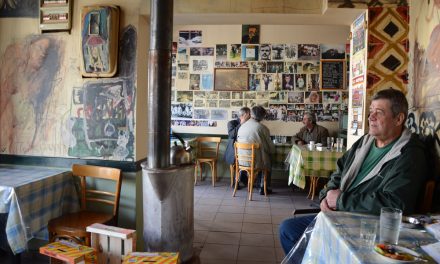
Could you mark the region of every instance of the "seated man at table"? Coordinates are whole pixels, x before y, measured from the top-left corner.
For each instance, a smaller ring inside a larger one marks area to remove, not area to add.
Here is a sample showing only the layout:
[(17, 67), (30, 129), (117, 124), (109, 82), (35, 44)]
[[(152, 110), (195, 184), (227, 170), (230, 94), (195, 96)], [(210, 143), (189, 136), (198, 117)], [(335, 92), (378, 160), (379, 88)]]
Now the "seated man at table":
[[(260, 123), (264, 118), (266, 114), (266, 110), (260, 106), (254, 106), (251, 111), (251, 119), (250, 119), (240, 126), (237, 136), (237, 142), (248, 143), (256, 143), (260, 144), (260, 150), (257, 154), (255, 158), (255, 168), (263, 168), (267, 170), (267, 193), (269, 194), (273, 192), (269, 188), (271, 185), (271, 154), (275, 153), (275, 147), (273, 143), (270, 138), (270, 132), (268, 128), (264, 125)], [(258, 177), (260, 180), (260, 195), (264, 195), (264, 182), (261, 172)]]
[[(225, 162), (230, 165), (234, 165), (235, 163), (234, 143), (236, 142), (237, 138), (237, 134), (239, 129), (242, 124), (249, 120), (250, 116), (250, 110), (248, 107), (244, 107), (239, 110), (238, 115), (239, 115), (237, 119), (232, 120), (227, 123), (228, 133), (228, 139), (227, 146), (225, 151), (224, 158)], [(246, 177), (240, 177), (240, 181), (243, 182), (247, 187), (247, 180), (243, 179)]]
[[(419, 192), (422, 188), (426, 178), (427, 168), (424, 144), (404, 126), (408, 110), (408, 103), (403, 93), (390, 88), (379, 92), (373, 96), (369, 111), (369, 132), (357, 141), (353, 145), (337, 162), (337, 169), (331, 176), (326, 188), (320, 192), (320, 211), (344, 211), (374, 214), (379, 215), (381, 207), (392, 207), (401, 209), (405, 215), (414, 213)], [(301, 237), (305, 229), (313, 221), (315, 214), (284, 220), (280, 226), (280, 240), (286, 255)]]
[(328, 145), (327, 144), (327, 138), (329, 134), (328, 130), (324, 127), (317, 124), (316, 121), (316, 117), (313, 113), (309, 112), (305, 112), (303, 117), (303, 121), (304, 127), (301, 128), (299, 132), (292, 137), (292, 143), (300, 145), (307, 144), (311, 141), (313, 141), (316, 143), (320, 143), (324, 146)]

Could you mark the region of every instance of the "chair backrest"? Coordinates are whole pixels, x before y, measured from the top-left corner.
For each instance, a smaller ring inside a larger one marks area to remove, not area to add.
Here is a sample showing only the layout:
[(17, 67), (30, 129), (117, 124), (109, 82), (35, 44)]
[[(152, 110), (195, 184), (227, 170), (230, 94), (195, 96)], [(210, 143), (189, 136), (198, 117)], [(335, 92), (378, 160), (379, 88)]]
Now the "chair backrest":
[[(72, 167), (72, 172), (74, 176), (80, 177), (81, 181), (81, 210), (87, 210), (87, 202), (110, 205), (114, 208), (112, 212), (116, 222), (119, 208), (120, 194), (122, 179), (121, 170), (119, 169), (106, 167), (87, 165), (74, 164)], [(90, 185), (87, 185), (86, 178), (87, 177), (107, 180), (115, 182), (115, 187), (114, 192), (98, 190), (94, 187)]]
[(221, 137), (199, 137), (196, 139), (197, 143), (197, 158), (218, 158), (219, 146), (221, 141)]
[(235, 155), (236, 165), (239, 169), (244, 167), (247, 168), (254, 169), (255, 162), (255, 158), (256, 150), (260, 147), (258, 143), (242, 143), (236, 142), (234, 143)]

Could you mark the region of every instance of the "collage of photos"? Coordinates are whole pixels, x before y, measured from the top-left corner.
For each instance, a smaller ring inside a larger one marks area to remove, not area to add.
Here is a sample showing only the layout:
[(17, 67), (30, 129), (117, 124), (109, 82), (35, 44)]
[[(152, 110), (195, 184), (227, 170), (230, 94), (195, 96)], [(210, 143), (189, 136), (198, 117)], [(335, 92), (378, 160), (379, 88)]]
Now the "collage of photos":
[[(288, 122), (301, 122), (304, 111), (309, 110), (316, 112), (318, 121), (338, 121), (339, 117), (338, 111), (347, 109), (348, 102), (348, 91), (321, 91), (320, 84), (320, 72), (321, 60), (345, 59), (345, 45), (276, 43), (260, 43), (260, 25), (242, 25), (241, 43), (229, 43), (217, 44), (213, 47), (205, 46), (203, 42), (203, 32), (199, 30), (187, 30), (179, 32), (179, 41), (173, 45), (172, 84), (172, 117), (174, 121), (180, 120), (179, 125), (192, 126), (216, 126), (216, 122), (208, 124), (204, 121), (225, 121), (231, 119), (237, 109), (245, 106), (250, 107), (261, 105), (268, 110), (267, 120), (278, 120)], [(225, 83), (216, 81), (216, 74), (220, 74), (220, 69), (226, 69), (231, 70), (231, 77), (235, 69), (246, 69), (248, 73), (247, 81), (248, 85), (235, 91), (224, 85), (215, 87)], [(186, 122), (192, 120), (201, 122)]]

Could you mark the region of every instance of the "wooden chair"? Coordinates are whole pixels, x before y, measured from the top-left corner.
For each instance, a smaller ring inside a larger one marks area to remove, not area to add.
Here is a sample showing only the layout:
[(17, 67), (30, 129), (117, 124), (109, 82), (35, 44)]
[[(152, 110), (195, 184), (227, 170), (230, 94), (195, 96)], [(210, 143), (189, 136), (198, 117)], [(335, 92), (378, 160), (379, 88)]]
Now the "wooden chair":
[(221, 137), (199, 137), (196, 139), (197, 145), (197, 154), (195, 168), (195, 180), (194, 184), (198, 183), (197, 182), (198, 168), (200, 168), (200, 178), (202, 181), (202, 163), (205, 163), (209, 165), (211, 169), (212, 181), (212, 185), (215, 186), (215, 182), (217, 179), (217, 163), (220, 141), (221, 143)]
[(236, 164), (232, 164), (228, 167), (230, 167), (230, 186), (233, 187), (234, 181), (235, 165)]
[[(73, 175), (80, 177), (81, 189), (81, 207), (80, 211), (76, 213), (72, 213), (58, 217), (49, 221), (48, 226), (49, 238), (51, 242), (58, 238), (71, 240), (85, 245), (90, 246), (90, 234), (86, 230), (87, 227), (95, 223), (117, 225), (121, 183), (121, 173), (120, 169), (96, 166), (73, 164), (72, 169)], [(114, 192), (98, 190), (96, 188), (86, 184), (86, 178), (101, 179), (108, 181), (113, 181), (115, 185)], [(100, 208), (104, 205), (108, 205), (112, 206), (112, 213), (106, 213), (94, 211), (89, 208), (91, 204), (96, 205)]]
[(234, 143), (235, 155), (235, 169), (236, 167), (235, 176), (235, 185), (233, 195), (234, 198), (235, 196), (238, 184), (240, 172), (242, 171), (246, 171), (249, 177), (248, 181), (248, 185), (249, 199), (251, 202), (252, 198), (253, 186), (259, 172), (262, 171), (264, 174), (264, 193), (267, 197), (266, 177), (267, 179), (267, 170), (260, 168), (255, 168), (255, 155), (257, 150), (259, 150), (259, 143)]

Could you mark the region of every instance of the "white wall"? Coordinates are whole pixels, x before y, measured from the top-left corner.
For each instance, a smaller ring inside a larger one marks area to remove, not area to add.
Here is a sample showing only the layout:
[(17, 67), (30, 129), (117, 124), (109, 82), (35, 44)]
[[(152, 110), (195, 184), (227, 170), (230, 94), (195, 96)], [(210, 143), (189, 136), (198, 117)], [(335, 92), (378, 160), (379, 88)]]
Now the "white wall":
[[(283, 43), (314, 44), (345, 44), (350, 30), (349, 26), (306, 25), (261, 25), (260, 30), (260, 43), (283, 44)], [(178, 40), (179, 31), (184, 30), (201, 30), (203, 35), (202, 47), (215, 47), (216, 44), (234, 44), (241, 43), (242, 29), (242, 25), (175, 25), (173, 35), (174, 42)], [(173, 126), (173, 131), (180, 133), (211, 134), (227, 134), (227, 124), (228, 120), (224, 121), (217, 121), (217, 127), (201, 127), (179, 126)], [(291, 136), (297, 132), (303, 125), (299, 122), (267, 121), (263, 123), (268, 126), (272, 134)], [(338, 128), (338, 122), (322, 122), (320, 124), (328, 128), (331, 134), (336, 135)], [(230, 110), (236, 110), (236, 108), (230, 108)], [(230, 117), (231, 111), (228, 112)]]

